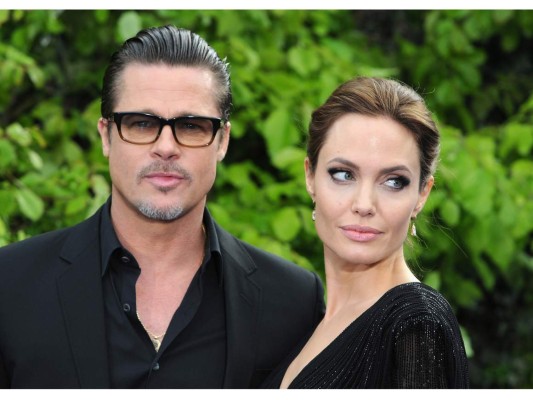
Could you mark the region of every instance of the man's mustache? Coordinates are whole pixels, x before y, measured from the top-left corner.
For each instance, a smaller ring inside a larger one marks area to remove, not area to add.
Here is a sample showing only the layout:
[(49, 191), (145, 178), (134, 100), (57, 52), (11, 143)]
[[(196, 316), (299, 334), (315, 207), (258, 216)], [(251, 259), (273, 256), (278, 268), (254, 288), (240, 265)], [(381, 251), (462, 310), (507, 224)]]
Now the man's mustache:
[(139, 182), (145, 177), (150, 174), (157, 173), (173, 173), (178, 175), (182, 178), (188, 180), (192, 180), (192, 175), (184, 168), (177, 164), (173, 163), (169, 163), (160, 161), (156, 161), (142, 168), (137, 175), (137, 181)]

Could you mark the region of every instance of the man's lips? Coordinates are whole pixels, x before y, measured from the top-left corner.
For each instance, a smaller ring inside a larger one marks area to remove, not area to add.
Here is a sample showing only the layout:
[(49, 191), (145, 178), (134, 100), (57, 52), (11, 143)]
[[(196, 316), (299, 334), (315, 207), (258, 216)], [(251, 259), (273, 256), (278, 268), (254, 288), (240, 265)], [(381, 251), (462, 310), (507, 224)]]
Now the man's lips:
[(166, 191), (171, 190), (183, 183), (187, 181), (192, 181), (192, 177), (186, 169), (177, 164), (166, 163), (159, 160), (145, 166), (137, 173), (137, 183), (140, 184), (144, 181), (152, 185), (161, 190)]
[(348, 225), (346, 226), (342, 226), (341, 229), (342, 232), (348, 239), (359, 242), (367, 242), (372, 240), (379, 236), (382, 232), (374, 228), (366, 226), (354, 225)]
[(159, 186), (174, 186), (184, 180), (184, 177), (178, 174), (161, 172), (157, 172), (153, 173), (149, 173), (143, 177), (153, 184)]

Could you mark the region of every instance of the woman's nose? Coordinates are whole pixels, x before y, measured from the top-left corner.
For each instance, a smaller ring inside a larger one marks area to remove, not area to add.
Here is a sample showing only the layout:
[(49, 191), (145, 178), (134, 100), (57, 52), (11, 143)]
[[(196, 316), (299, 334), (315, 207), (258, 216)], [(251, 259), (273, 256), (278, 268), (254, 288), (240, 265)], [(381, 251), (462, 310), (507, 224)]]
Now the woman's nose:
[(375, 214), (375, 205), (374, 192), (372, 186), (364, 184), (358, 184), (355, 191), (351, 209), (353, 213), (359, 214), (361, 216), (366, 216)]

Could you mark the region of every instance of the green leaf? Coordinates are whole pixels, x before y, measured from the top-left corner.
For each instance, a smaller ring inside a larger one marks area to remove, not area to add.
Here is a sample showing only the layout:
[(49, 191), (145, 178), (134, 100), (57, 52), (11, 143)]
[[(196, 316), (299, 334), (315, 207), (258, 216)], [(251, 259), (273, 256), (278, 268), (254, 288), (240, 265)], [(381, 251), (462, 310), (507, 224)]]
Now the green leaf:
[(68, 201), (66, 206), (65, 213), (67, 215), (75, 215), (79, 213), (87, 207), (87, 199), (83, 197), (77, 197)]
[(110, 192), (110, 188), (109, 184), (105, 178), (101, 175), (92, 175), (91, 178), (91, 187), (96, 196), (101, 197), (105, 197), (109, 196)]
[(507, 193), (500, 195), (500, 201), (501, 205), (498, 214), (498, 218), (501, 224), (502, 228), (511, 227), (515, 225), (517, 220), (517, 205), (514, 203), (512, 198)]
[(469, 87), (474, 88), (478, 88), (481, 83), (481, 75), (479, 71), (478, 66), (472, 63), (468, 62), (459, 62), (459, 61), (454, 64), (454, 68), (462, 79), (463, 83)]
[(45, 80), (46, 78), (44, 73), (41, 69), (36, 66), (33, 65), (28, 67), (27, 71), (29, 77), (32, 82), (37, 88), (41, 88), (44, 86)]
[(71, 164), (83, 158), (83, 153), (81, 149), (78, 144), (73, 141), (63, 141), (60, 145), (62, 149), (61, 153), (66, 160)]
[(274, 157), (277, 152), (287, 147), (294, 145), (298, 142), (299, 136), (295, 128), (290, 124), (291, 120), (291, 115), (288, 110), (288, 107), (278, 106), (270, 115), (265, 122), (264, 126), (263, 135), (266, 141), (269, 154)]
[(7, 236), (8, 231), (6, 226), (3, 220), (1, 218), (0, 221), (0, 238)]
[(208, 205), (208, 209), (213, 217), (220, 225), (228, 228), (232, 226), (234, 221), (230, 214), (228, 212), (226, 208), (220, 205), (215, 201), (211, 201)]
[(450, 33), (450, 36), (447, 38), (449, 42), (455, 53), (463, 54), (468, 53), (471, 48), (471, 45), (466, 36), (462, 30), (455, 26), (454, 26)]
[(460, 219), (460, 209), (457, 203), (452, 200), (448, 198), (448, 199), (444, 200), (440, 207), (440, 212), (443, 219), (449, 226), (453, 227), (457, 225)]
[(40, 155), (34, 151), (32, 150), (28, 150), (27, 153), (30, 162), (33, 167), (37, 170), (41, 170), (43, 167), (43, 161)]
[(238, 188), (243, 188), (246, 186), (250, 185), (249, 170), (248, 166), (245, 164), (233, 164), (225, 169), (225, 173), (227, 177), (231, 184)]
[(240, 61), (249, 71), (253, 71), (258, 68), (261, 62), (258, 54), (253, 47), (249, 46), (247, 42), (240, 37), (234, 35), (230, 37), (230, 44), (232, 48), (232, 53), (236, 59)]
[(14, 190), (12, 188), (4, 190), (0, 190), (0, 209), (2, 217), (8, 217), (15, 212), (16, 207), (16, 203), (14, 195)]
[(300, 164), (302, 175), (303, 173), (303, 161), (306, 157), (306, 153), (303, 149), (292, 147), (287, 147), (274, 154), (272, 158), (272, 162), (275, 166), (281, 170), (285, 169), (291, 165), (295, 163)]
[(295, 208), (290, 207), (286, 207), (276, 212), (273, 218), (271, 223), (275, 236), (279, 239), (283, 241), (289, 241), (295, 238), (299, 231), (301, 227), (301, 223), (298, 212)]
[(142, 24), (141, 19), (138, 13), (133, 11), (123, 12), (120, 17), (118, 21), (118, 34), (121, 41), (124, 41), (131, 37), (136, 35), (139, 30), (141, 30)]
[(486, 251), (502, 272), (506, 272), (511, 267), (513, 259), (516, 253), (516, 248), (515, 243), (510, 233), (506, 229), (502, 229), (498, 221), (492, 220), (491, 232), (492, 236), (491, 245), (486, 248)]
[[(457, 202), (467, 211), (478, 217), (484, 217), (492, 212), (496, 187), (494, 183), (494, 177), (485, 170), (481, 169), (473, 157), (465, 152), (458, 154), (451, 169), (453, 171), (447, 179), (447, 183), (451, 186), (452, 191), (456, 197)], [(445, 172), (444, 168), (441, 172)]]
[(41, 198), (37, 196), (34, 192), (27, 188), (24, 188), (16, 190), (15, 197), (19, 207), (22, 214), (28, 218), (33, 221), (39, 220), (43, 214), (44, 210), (44, 203)]
[(495, 283), (496, 278), (486, 263), (481, 257), (475, 256), (473, 259), (478, 275), (482, 280), (484, 285), (487, 290), (491, 290)]
[(100, 23), (104, 23), (108, 20), (109, 16), (109, 10), (94, 10), (95, 20), (99, 22)]
[(440, 273), (436, 271), (431, 271), (424, 276), (423, 282), (429, 286), (430, 286), (436, 290), (439, 290), (441, 285)]
[(516, 223), (512, 225), (510, 232), (511, 237), (515, 238), (519, 238), (526, 237), (533, 232), (533, 220), (531, 217), (533, 214), (533, 195), (529, 195), (531, 196), (526, 200), (524, 200), (524, 204), (516, 208), (515, 213), (516, 211), (515, 219)]
[(463, 339), (465, 350), (465, 352), (468, 358), (470, 358), (474, 356), (474, 351), (471, 342), (470, 335), (469, 335), (467, 330), (460, 326), (461, 335)]
[(476, 224), (472, 225), (468, 231), (464, 236), (464, 240), (465, 240), (469, 248), (469, 253), (473, 255), (479, 255), (486, 249), (493, 244), (491, 242), (491, 225), (487, 219), (479, 219)]
[(0, 139), (0, 171), (4, 170), (11, 165), (16, 161), (16, 151), (13, 145), (8, 141), (4, 139)]
[(6, 22), (9, 18), (9, 10), (2, 9), (1, 11), (0, 9), (0, 26)]
[(316, 56), (316, 52), (311, 50), (298, 47), (294, 47), (289, 50), (288, 55), (288, 61), (290, 66), (300, 75), (306, 77), (319, 68), (320, 64), (320, 59)]
[(32, 141), (31, 135), (28, 129), (24, 128), (21, 124), (17, 122), (12, 124), (7, 127), (6, 132), (9, 137), (18, 144), (24, 147), (29, 146)]
[(423, 210), (425, 214), (429, 214), (437, 208), (441, 206), (442, 203), (447, 197), (449, 195), (442, 190), (437, 189), (439, 188), (434, 188), (432, 191), (425, 204)]
[(465, 307), (471, 307), (482, 297), (482, 293), (478, 286), (472, 281), (455, 277), (453, 282), (455, 299), (458, 305)]
[(529, 156), (533, 147), (533, 129), (531, 125), (512, 123), (508, 123), (503, 130), (503, 138), (500, 149), (500, 153), (504, 156), (510, 155), (511, 151), (516, 150), (521, 156)]

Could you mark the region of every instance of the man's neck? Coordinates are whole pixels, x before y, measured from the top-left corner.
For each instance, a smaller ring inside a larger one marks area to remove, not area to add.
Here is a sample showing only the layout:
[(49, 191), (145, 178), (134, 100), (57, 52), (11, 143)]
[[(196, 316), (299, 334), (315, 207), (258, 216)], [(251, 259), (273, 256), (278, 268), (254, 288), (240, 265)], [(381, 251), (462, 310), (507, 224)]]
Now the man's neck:
[(204, 203), (174, 221), (158, 221), (147, 218), (134, 209), (120, 206), (113, 207), (112, 202), (111, 211), (111, 217), (114, 229), (121, 244), (134, 255), (141, 265), (142, 260), (147, 264), (154, 265), (172, 261), (178, 258), (182, 260), (192, 258), (197, 258), (198, 253), (203, 253), (205, 242), (205, 236), (202, 225)]

